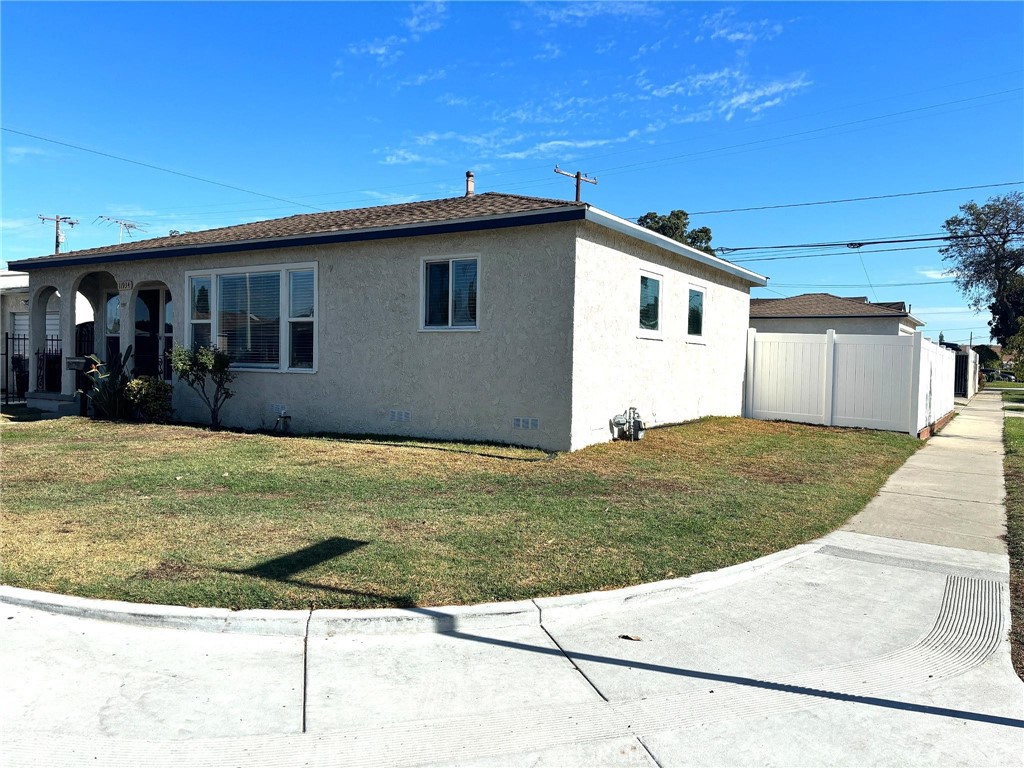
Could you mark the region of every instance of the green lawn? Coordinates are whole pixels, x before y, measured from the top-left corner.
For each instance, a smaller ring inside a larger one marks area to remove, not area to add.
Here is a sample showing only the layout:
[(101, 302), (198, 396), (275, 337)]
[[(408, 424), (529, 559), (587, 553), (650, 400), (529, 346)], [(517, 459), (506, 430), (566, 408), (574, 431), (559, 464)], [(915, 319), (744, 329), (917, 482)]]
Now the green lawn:
[(987, 382), (984, 389), (1007, 390), (1011, 390), (1024, 388), (1024, 382), (1010, 382), (995, 381), (991, 382)]
[(552, 457), (527, 449), (406, 441), (305, 438), (213, 432), (191, 427), (107, 423), (69, 418), (2, 426), (3, 489), (0, 522), (0, 580), (7, 584), (86, 596), (197, 606), (300, 608), (463, 604), (620, 587), (723, 567), (796, 545), (837, 528), (859, 509), (921, 443), (907, 435), (721, 418), (650, 431), (640, 443), (611, 443)]
[(1005, 450), (1004, 466), (1006, 489), (1007, 527), (1007, 541), (1010, 563), (1010, 583), (1012, 626), (1010, 635), (1012, 660), (1018, 675), (1024, 680), (1024, 419), (1006, 419), (1004, 423), (1004, 436)]

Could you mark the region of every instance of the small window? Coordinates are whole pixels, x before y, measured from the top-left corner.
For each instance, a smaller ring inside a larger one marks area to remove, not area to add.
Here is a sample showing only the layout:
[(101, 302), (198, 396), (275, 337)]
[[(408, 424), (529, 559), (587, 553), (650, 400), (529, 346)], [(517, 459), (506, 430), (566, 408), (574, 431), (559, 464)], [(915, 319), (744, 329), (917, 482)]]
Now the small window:
[(689, 292), (687, 330), (688, 335), (692, 337), (702, 337), (703, 317), (704, 289), (690, 288)]
[(424, 262), (423, 279), (424, 291), (423, 310), (423, 329), (475, 329), (477, 324), (478, 260), (474, 258)]
[(641, 274), (640, 279), (639, 324), (640, 331), (646, 335), (660, 335), (661, 330), (660, 305), (660, 294), (661, 278), (652, 274)]
[(311, 270), (289, 271), (289, 319), (288, 317), (290, 354), (289, 361), (289, 368), (298, 369), (314, 369), (314, 307), (315, 301), (314, 274)]
[(192, 334), (192, 348), (211, 346), (211, 276), (199, 276), (190, 278), (190, 319)]

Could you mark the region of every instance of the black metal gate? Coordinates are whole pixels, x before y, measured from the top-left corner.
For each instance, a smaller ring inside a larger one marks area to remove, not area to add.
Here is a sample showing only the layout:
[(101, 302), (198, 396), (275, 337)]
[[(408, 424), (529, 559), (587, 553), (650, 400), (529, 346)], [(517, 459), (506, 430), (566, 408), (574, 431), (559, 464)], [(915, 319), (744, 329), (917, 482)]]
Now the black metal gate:
[(59, 393), (61, 389), (62, 363), (62, 351), (61, 340), (59, 336), (46, 336), (43, 348), (36, 351), (36, 392), (54, 392)]
[(956, 354), (955, 361), (954, 394), (959, 397), (968, 397), (968, 391), (969, 354)]
[[(95, 323), (91, 321), (78, 324), (76, 328), (75, 357), (86, 357), (95, 353), (94, 341), (95, 327)], [(76, 371), (76, 389), (83, 392), (88, 391), (91, 387), (91, 380), (85, 375), (85, 371)], [(91, 368), (91, 364), (87, 364), (87, 368)]]
[(23, 400), (28, 387), (29, 375), (29, 351), (28, 336), (5, 333), (3, 357), (4, 383), (4, 403), (9, 405), (12, 399)]

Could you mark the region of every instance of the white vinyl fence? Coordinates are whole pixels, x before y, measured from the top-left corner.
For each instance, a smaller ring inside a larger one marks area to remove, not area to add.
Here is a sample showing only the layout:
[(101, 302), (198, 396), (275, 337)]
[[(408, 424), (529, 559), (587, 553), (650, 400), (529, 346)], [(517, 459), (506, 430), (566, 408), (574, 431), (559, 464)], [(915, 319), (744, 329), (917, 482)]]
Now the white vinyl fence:
[(924, 339), (921, 333), (903, 336), (836, 334), (832, 331), (822, 334), (761, 333), (751, 328), (748, 335), (744, 414), (752, 418), (908, 432), (915, 435), (953, 410), (955, 353)]

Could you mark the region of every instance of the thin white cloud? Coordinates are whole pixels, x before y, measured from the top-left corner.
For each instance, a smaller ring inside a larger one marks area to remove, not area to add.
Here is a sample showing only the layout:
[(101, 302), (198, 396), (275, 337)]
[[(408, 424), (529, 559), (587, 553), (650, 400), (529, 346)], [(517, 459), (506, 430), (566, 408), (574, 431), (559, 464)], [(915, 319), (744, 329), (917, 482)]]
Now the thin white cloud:
[(742, 78), (740, 71), (728, 66), (718, 70), (691, 75), (667, 85), (656, 88), (645, 78), (637, 83), (642, 88), (648, 91), (654, 96), (662, 98), (674, 95), (694, 96), (708, 90), (716, 89), (721, 90)]
[(6, 148), (5, 152), (8, 162), (13, 163), (18, 163), (31, 157), (40, 157), (55, 156), (55, 152), (42, 148), (26, 146), (12, 146)]
[(943, 270), (927, 268), (917, 268), (916, 270), (918, 274), (932, 280), (948, 279), (953, 276), (952, 273)]
[(703, 17), (701, 25), (702, 34), (698, 35), (694, 42), (699, 42), (707, 36), (710, 40), (719, 39), (736, 44), (740, 43), (749, 44), (762, 40), (771, 40), (778, 36), (784, 31), (781, 24), (764, 19), (748, 21), (738, 19), (736, 8), (724, 8), (714, 13)]
[(26, 229), (31, 226), (39, 224), (39, 219), (27, 218), (4, 218), (0, 220), (0, 231), (9, 232)]
[(437, 81), (445, 78), (447, 74), (446, 70), (442, 69), (430, 70), (424, 73), (405, 79), (399, 83), (399, 87), (416, 87), (421, 86), (429, 82)]
[(437, 30), (442, 27), (447, 15), (447, 9), (444, 2), (426, 2), (415, 4), (411, 8), (411, 15), (402, 21), (403, 25), (407, 28), (412, 39), (417, 40), (424, 35)]
[(403, 165), (416, 163), (425, 164), (441, 164), (443, 161), (437, 158), (424, 156), (404, 149), (391, 150), (380, 163), (386, 165)]
[(651, 44), (642, 44), (637, 50), (634, 55), (630, 57), (630, 61), (636, 61), (649, 54), (658, 52), (662, 47), (664, 40), (659, 40)]
[(452, 107), (459, 106), (468, 106), (471, 101), (467, 98), (461, 97), (450, 93), (445, 93), (437, 99), (438, 102), (446, 106)]
[(656, 86), (642, 72), (635, 82), (643, 93), (655, 98), (686, 97), (704, 96), (711, 99), (704, 109), (710, 108), (730, 121), (738, 112), (744, 111), (756, 116), (766, 110), (784, 103), (791, 95), (814, 84), (802, 73), (760, 84), (752, 83), (747, 75), (739, 68), (725, 67), (714, 71), (696, 73), (662, 86)]
[(499, 154), (499, 158), (506, 159), (519, 160), (531, 158), (556, 157), (567, 151), (581, 150), (607, 146), (626, 142), (637, 137), (640, 132), (632, 129), (627, 135), (621, 137), (606, 139), (572, 140), (561, 139), (542, 142), (523, 150)]
[(538, 3), (533, 6), (533, 11), (552, 24), (571, 24), (577, 26), (584, 26), (592, 19), (603, 16), (634, 19), (657, 17), (661, 12), (653, 3), (637, 2), (609, 2), (584, 2)]
[(549, 42), (544, 44), (540, 53), (536, 54), (533, 58), (539, 61), (549, 61), (560, 57), (564, 54), (558, 45)]
[(407, 42), (406, 38), (394, 35), (384, 38), (380, 38), (367, 42), (349, 45), (347, 50), (350, 55), (357, 56), (368, 56), (376, 59), (379, 64), (385, 66), (395, 63), (403, 54), (402, 46)]
[(719, 113), (724, 115), (726, 120), (731, 120), (739, 110), (746, 110), (756, 114), (770, 107), (780, 104), (793, 93), (811, 85), (811, 81), (805, 79), (805, 75), (801, 74), (786, 80), (778, 80), (759, 86), (740, 90), (727, 97), (718, 101), (717, 106)]

